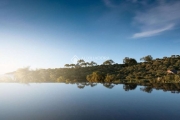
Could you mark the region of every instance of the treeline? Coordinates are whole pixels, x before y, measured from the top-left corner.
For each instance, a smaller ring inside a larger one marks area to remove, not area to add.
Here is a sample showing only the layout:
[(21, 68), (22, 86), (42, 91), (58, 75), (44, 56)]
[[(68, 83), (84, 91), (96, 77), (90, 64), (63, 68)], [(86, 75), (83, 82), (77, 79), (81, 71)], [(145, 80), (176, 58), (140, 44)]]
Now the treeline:
[(153, 60), (152, 56), (148, 55), (139, 59), (145, 61), (139, 63), (133, 58), (125, 57), (123, 60), (123, 64), (120, 64), (116, 63), (112, 60), (107, 60), (105, 61), (100, 65), (92, 61), (90, 62), (86, 62), (82, 59), (77, 61), (77, 64), (70, 65), (68, 64), (65, 65), (65, 68), (47, 69), (43, 69), (31, 70), (28, 67), (19, 69), (14, 73), (15, 80), (18, 82), (67, 82), (65, 83), (72, 82), (104, 82), (104, 83), (116, 81), (142, 81), (146, 80), (157, 82), (161, 82), (165, 83), (172, 82), (180, 82), (180, 80), (179, 71), (178, 74), (171, 74), (167, 75), (167, 70), (180, 70), (180, 56), (178, 55), (173, 55), (170, 57), (163, 57), (162, 59), (158, 58)]
[[(138, 87), (136, 86), (141, 86), (140, 89), (141, 91), (149, 93), (153, 92), (153, 90), (163, 90), (165, 92), (171, 91), (169, 92), (174, 93), (180, 93), (180, 83), (143, 83), (139, 84), (131, 83), (127, 83), (123, 84), (123, 87), (124, 91), (129, 91), (134, 90)], [(77, 83), (77, 87), (80, 89), (84, 89), (86, 87), (94, 87), (98, 84), (96, 83), (89, 83), (83, 82), (85, 83)], [(116, 85), (120, 85), (122, 84), (108, 83), (102, 83), (103, 86), (109, 89), (113, 89)]]
[(150, 93), (154, 90), (152, 89), (159, 90), (163, 90), (165, 92), (171, 91), (169, 92), (174, 93), (180, 93), (180, 83), (175, 83), (177, 84), (171, 83), (151, 83), (149, 84), (144, 84), (143, 83), (144, 87), (141, 87), (140, 90), (145, 92)]

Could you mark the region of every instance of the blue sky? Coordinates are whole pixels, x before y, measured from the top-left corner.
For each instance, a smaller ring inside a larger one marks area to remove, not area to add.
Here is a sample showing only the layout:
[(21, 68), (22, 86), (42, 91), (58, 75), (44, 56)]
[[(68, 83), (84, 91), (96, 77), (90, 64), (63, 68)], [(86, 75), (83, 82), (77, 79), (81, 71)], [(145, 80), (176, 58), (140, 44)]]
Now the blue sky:
[(0, 73), (10, 72), (22, 67), (31, 66), (31, 68), (57, 68), (62, 67), (67, 63), (71, 64), (73, 56), (77, 55), (78, 59), (83, 58), (87, 61), (94, 61), (100, 64), (107, 59), (111, 59), (118, 63), (122, 63), (124, 57), (128, 57), (135, 58), (138, 62), (141, 57), (148, 55), (152, 55), (155, 58), (161, 58), (165, 56), (175, 55), (180, 53), (179, 45), (180, 43), (180, 1), (174, 0), (175, 1), (163, 0), (1, 0), (0, 3)]

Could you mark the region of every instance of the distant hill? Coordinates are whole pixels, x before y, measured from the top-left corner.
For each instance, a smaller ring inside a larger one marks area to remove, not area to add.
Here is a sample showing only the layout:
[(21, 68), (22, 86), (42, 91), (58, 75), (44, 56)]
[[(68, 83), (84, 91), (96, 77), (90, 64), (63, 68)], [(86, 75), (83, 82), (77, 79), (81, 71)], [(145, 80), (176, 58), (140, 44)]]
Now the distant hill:
[[(16, 79), (21, 82), (76, 82), (74, 81), (83, 82), (111, 82), (119, 80), (121, 81), (125, 80), (130, 81), (134, 81), (147, 80), (151, 81), (155, 80), (167, 82), (170, 81), (180, 82), (179, 72), (180, 68), (180, 56), (178, 55), (173, 55), (170, 57), (159, 58), (153, 59), (149, 59), (148, 62), (143, 62), (137, 63), (136, 60), (132, 59), (126, 59), (128, 60), (132, 60), (135, 62), (128, 62), (125, 64), (107, 64), (103, 65), (87, 66), (83, 65), (83, 66), (77, 68), (73, 67), (69, 68), (44, 69), (33, 70), (29, 70), (29, 68), (24, 68), (20, 69), (15, 72), (7, 73), (8, 74), (16, 74)], [(171, 74), (167, 75), (167, 70), (178, 70), (177, 74)]]

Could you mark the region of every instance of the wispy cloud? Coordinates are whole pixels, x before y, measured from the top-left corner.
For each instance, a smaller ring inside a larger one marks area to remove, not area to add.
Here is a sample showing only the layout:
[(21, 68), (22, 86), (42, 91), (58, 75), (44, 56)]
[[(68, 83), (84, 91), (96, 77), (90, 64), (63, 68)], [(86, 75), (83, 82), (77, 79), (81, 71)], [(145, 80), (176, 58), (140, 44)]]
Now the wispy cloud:
[(159, 33), (163, 32), (164, 31), (172, 29), (174, 25), (172, 24), (169, 25), (163, 28), (159, 29), (157, 29), (149, 31), (142, 32), (138, 33), (135, 33), (132, 38), (137, 38), (144, 37), (148, 37), (156, 35)]
[(107, 7), (112, 8), (118, 7), (114, 4), (113, 4), (111, 0), (103, 0), (103, 1)]
[(157, 5), (155, 7), (151, 7), (151, 8), (142, 12), (137, 12), (135, 17), (134, 18), (134, 24), (138, 27), (140, 28), (140, 32), (136, 33), (131, 37), (133, 38), (137, 38), (148, 37), (152, 36), (157, 35), (165, 31), (170, 30), (179, 25), (180, 21), (180, 1), (177, 1), (168, 3), (164, 2), (161, 2)]

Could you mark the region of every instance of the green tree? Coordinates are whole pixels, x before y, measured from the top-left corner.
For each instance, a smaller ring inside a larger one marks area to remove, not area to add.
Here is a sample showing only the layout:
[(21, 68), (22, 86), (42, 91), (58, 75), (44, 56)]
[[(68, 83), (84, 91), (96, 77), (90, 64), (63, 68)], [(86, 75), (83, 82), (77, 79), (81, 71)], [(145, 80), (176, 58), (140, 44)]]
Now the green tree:
[(87, 65), (87, 63), (85, 62), (81, 63), (80, 66), (81, 66), (84, 67), (82, 66), (86, 67)]
[(90, 66), (96, 66), (98, 64), (96, 62), (92, 61), (88, 64), (90, 64)]
[(153, 57), (151, 55), (147, 55), (147, 56), (141, 58), (140, 60), (142, 61), (149, 62), (153, 60)]
[(64, 67), (68, 67), (67, 68), (71, 66), (69, 64), (65, 64)]
[(75, 64), (72, 64), (68, 65), (72, 67), (70, 68), (74, 68), (75, 66)]
[(77, 61), (77, 65), (78, 63), (81, 67), (86, 64), (83, 64), (86, 62), (82, 59), (81, 59)]
[(86, 62), (82, 59), (81, 59), (76, 62), (80, 64)]
[(136, 65), (137, 63), (137, 61), (133, 58), (126, 57), (123, 59), (123, 63), (127, 65)]
[(171, 58), (175, 58), (177, 56), (175, 55), (171, 55)]
[(114, 61), (110, 59), (111, 60), (105, 60), (107, 61), (103, 62), (103, 65), (111, 65), (115, 62)]
[(97, 71), (95, 72), (91, 73), (93, 74), (87, 75), (86, 79), (90, 82), (104, 82), (104, 76), (101, 72)]
[(113, 75), (107, 74), (104, 81), (107, 82), (113, 82), (111, 81), (115, 80), (115, 75)]
[(90, 63), (88, 62), (86, 62), (86, 66), (90, 66)]

